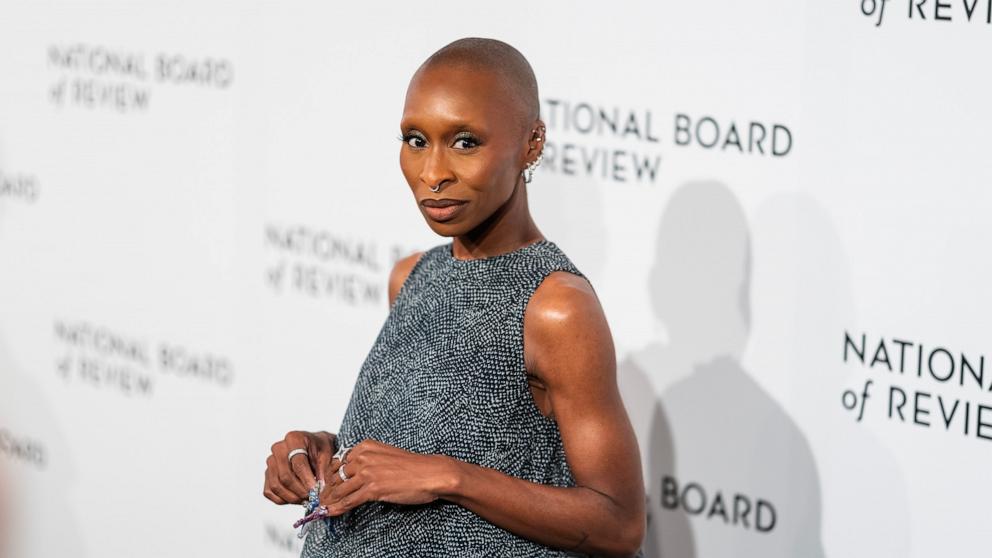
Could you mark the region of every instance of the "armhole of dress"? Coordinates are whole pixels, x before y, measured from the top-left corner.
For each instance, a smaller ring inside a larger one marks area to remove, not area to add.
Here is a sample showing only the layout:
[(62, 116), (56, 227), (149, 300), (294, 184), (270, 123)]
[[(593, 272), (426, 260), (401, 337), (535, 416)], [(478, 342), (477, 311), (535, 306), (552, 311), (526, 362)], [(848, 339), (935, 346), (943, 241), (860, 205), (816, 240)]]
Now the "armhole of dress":
[(527, 377), (526, 361), (525, 354), (526, 349), (525, 340), (525, 318), (527, 309), (531, 300), (538, 289), (551, 274), (560, 271), (574, 274), (584, 279), (592, 285), (588, 278), (574, 266), (561, 265), (553, 267), (543, 271), (526, 295), (520, 311), (519, 327), (520, 350), (518, 363), (524, 375), (525, 396), (527, 400), (526, 404), (547, 425), (552, 425), (557, 429), (557, 422), (556, 418), (544, 415), (533, 396)]
[(424, 250), (418, 258), (414, 265), (411, 269), (401, 286), (396, 297), (389, 309), (391, 312), (401, 298), (408, 289), (412, 279), (422, 266), (427, 256), (432, 250)]

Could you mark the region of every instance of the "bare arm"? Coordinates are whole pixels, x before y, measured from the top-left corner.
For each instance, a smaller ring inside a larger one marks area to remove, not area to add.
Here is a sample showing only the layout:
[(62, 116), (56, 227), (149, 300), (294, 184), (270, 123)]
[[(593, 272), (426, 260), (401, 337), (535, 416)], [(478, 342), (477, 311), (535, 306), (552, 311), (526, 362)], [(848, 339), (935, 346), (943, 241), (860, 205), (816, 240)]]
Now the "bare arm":
[(638, 445), (616, 385), (616, 360), (611, 334), (599, 301), (586, 281), (572, 274), (557, 273), (546, 279), (533, 295), (525, 316), (525, 344), (532, 346), (533, 363), (528, 366), (545, 384), (577, 487), (556, 487), (519, 479), (490, 468), (454, 460), (456, 472), (449, 488), (440, 496), (464, 506), (493, 523), (522, 536), (545, 544), (597, 555), (631, 556), (639, 549), (645, 530), (644, 492)]

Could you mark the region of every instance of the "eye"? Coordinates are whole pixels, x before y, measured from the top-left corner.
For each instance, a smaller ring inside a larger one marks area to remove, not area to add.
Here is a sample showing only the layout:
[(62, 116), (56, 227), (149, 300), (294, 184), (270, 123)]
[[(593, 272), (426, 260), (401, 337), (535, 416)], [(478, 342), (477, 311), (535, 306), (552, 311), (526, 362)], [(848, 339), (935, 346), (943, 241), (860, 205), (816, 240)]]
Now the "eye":
[(479, 142), (474, 136), (466, 134), (467, 135), (462, 135), (456, 138), (453, 145), (458, 149), (470, 149), (478, 146)]
[(426, 141), (424, 138), (419, 135), (413, 134), (406, 134), (398, 137), (398, 139), (402, 141), (411, 147), (416, 148), (421, 148), (425, 147)]

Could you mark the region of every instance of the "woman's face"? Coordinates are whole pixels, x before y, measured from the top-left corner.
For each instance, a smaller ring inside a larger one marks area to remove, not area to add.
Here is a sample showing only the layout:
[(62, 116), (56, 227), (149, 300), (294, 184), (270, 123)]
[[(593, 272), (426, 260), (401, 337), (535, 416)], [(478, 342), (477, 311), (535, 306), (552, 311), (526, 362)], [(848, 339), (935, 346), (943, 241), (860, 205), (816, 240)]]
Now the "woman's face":
[[(513, 98), (492, 73), (458, 66), (427, 67), (414, 76), (408, 89), (401, 124), (402, 139), (400, 165), (421, 212), (433, 230), (443, 236), (458, 236), (470, 232), (505, 204), (512, 194), (525, 166), (530, 136), (529, 126), (523, 120), (521, 107), (513, 105)], [(429, 207), (436, 200), (450, 200), (456, 203), (446, 208)]]

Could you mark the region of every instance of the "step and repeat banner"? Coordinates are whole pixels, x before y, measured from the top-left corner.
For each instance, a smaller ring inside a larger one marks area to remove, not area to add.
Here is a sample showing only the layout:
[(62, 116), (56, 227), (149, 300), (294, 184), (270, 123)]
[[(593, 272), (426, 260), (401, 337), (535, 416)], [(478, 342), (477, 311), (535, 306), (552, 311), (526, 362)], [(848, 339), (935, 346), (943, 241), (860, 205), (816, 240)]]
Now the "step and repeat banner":
[(650, 516), (644, 554), (655, 557), (988, 557), (992, 491), (986, 480), (992, 454), (992, 182), (992, 79), (983, 61), (992, 49), (992, 4), (985, 0), (853, 0), (471, 4), (190, 2), (7, 2), (0, 9), (0, 542), (5, 557), (226, 556), (293, 557), (302, 549), (292, 525), (302, 508), (274, 505), (261, 495), (268, 447), (291, 429), (337, 430), (359, 368), (388, 312), (387, 276), (397, 258), (444, 242), (424, 222), (398, 166), (398, 125), (408, 79), (426, 56), (457, 37), (496, 37), (519, 48), (535, 68), (547, 134), (544, 161), (527, 190), (536, 223), (594, 281), (617, 345), (618, 383), (639, 440)]

